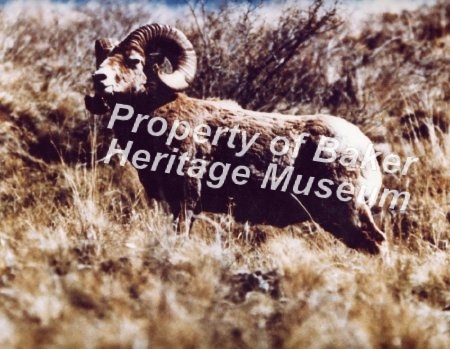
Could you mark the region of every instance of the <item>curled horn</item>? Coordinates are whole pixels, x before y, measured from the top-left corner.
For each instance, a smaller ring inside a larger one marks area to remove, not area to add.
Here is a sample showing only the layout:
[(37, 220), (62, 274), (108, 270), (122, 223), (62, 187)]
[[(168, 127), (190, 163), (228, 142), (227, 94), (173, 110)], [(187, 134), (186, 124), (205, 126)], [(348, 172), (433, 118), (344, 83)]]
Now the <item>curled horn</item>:
[(96, 65), (97, 69), (104, 60), (105, 60), (108, 55), (118, 43), (117, 40), (116, 40), (109, 38), (103, 38), (95, 41), (95, 47)]
[(159, 78), (165, 85), (174, 90), (178, 91), (186, 89), (193, 80), (196, 72), (196, 67), (197, 63), (196, 56), (193, 46), (184, 34), (179, 30), (167, 25), (151, 24), (142, 27), (133, 32), (124, 40), (123, 45), (137, 49), (143, 50), (144, 54), (148, 55), (150, 52), (160, 50), (163, 55), (169, 60), (173, 68), (173, 73), (165, 73), (158, 70), (157, 73)]

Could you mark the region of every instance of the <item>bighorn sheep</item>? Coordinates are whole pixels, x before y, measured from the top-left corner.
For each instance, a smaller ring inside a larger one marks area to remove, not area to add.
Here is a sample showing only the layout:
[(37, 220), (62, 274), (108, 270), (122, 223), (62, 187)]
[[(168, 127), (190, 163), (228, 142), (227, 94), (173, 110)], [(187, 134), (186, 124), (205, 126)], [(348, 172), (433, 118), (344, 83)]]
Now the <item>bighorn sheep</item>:
[[(196, 70), (196, 56), (192, 44), (181, 31), (167, 25), (151, 24), (135, 30), (120, 43), (116, 44), (110, 39), (96, 40), (95, 47), (97, 69), (93, 75), (95, 97), (85, 96), (87, 110), (97, 114), (110, 113), (118, 103), (132, 106), (138, 118), (150, 120), (156, 117), (163, 118), (170, 127), (178, 120), (186, 121), (193, 127), (206, 123), (213, 131), (226, 128), (230, 130), (237, 125), (249, 135), (261, 133), (244, 156), (235, 156), (238, 150), (227, 146), (232, 133), (219, 135), (215, 143), (210, 140), (200, 143), (194, 142), (191, 137), (168, 144), (159, 137), (151, 137), (145, 128), (133, 129), (136, 118), (117, 123), (113, 127), (119, 145), (125, 150), (129, 141), (133, 140), (128, 159), (139, 150), (146, 149), (153, 159), (157, 152), (173, 154), (188, 153), (190, 159), (204, 159), (211, 167), (212, 161), (230, 163), (233, 169), (246, 164), (252, 173), (245, 186), (228, 180), (221, 188), (210, 188), (206, 178), (195, 178), (186, 174), (186, 167), (182, 167), (184, 175), (165, 173), (163, 165), (153, 172), (148, 169), (137, 170), (148, 197), (167, 203), (175, 218), (179, 218), (179, 228), (189, 231), (194, 215), (202, 211), (225, 213), (229, 211), (231, 201), (235, 220), (257, 224), (268, 224), (280, 227), (312, 219), (348, 246), (378, 254), (380, 245), (384, 240), (384, 233), (376, 226), (367, 200), (357, 200), (355, 194), (345, 202), (335, 197), (321, 198), (315, 195), (294, 195), (291, 182), (285, 191), (261, 187), (268, 165), (278, 164), (271, 181), (281, 176), (281, 171), (290, 166), (294, 169), (294, 175), (303, 175), (302, 183), (313, 176), (317, 179), (312, 185), (311, 192), (324, 190), (318, 183), (318, 179), (327, 180), (330, 188), (336, 190), (341, 183), (346, 182), (353, 184), (355, 188), (366, 187), (369, 193), (375, 188), (381, 187), (381, 172), (377, 163), (373, 170), (368, 166), (344, 166), (340, 161), (324, 162), (313, 161), (313, 157), (323, 136), (336, 138), (341, 144), (336, 151), (339, 160), (347, 154), (345, 149), (355, 149), (362, 154), (371, 143), (369, 139), (354, 125), (341, 118), (327, 115), (298, 116), (256, 112), (243, 109), (230, 103), (191, 98), (180, 92), (188, 87), (194, 78)], [(271, 140), (278, 136), (294, 137), (302, 133), (308, 134), (297, 155), (293, 156), (292, 148), (283, 156), (275, 156), (269, 149)], [(171, 63), (173, 70), (165, 73), (161, 68), (165, 58)], [(243, 141), (244, 133), (235, 133), (234, 140)], [(357, 163), (362, 163), (362, 156), (358, 154)], [(167, 158), (160, 160), (168, 162)]]

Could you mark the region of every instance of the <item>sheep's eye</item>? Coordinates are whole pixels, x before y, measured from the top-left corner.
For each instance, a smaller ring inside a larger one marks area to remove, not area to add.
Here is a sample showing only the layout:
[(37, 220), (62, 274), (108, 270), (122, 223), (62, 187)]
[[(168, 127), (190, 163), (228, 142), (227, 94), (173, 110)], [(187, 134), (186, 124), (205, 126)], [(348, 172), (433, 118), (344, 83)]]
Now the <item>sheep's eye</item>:
[(131, 67), (135, 67), (136, 66), (140, 63), (140, 59), (139, 58), (131, 57), (127, 57), (126, 60), (126, 64)]

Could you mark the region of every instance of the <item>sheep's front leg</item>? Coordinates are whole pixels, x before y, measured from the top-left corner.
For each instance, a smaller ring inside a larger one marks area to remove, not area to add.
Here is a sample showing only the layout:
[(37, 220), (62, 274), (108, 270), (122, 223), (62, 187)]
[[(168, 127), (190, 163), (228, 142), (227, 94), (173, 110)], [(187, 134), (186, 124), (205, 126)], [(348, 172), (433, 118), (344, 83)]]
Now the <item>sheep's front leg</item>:
[(189, 177), (185, 179), (183, 194), (183, 199), (180, 203), (180, 211), (178, 217), (177, 232), (186, 236), (189, 236), (190, 230), (194, 221), (194, 214), (197, 210), (199, 205), (201, 192), (201, 181), (198, 179)]
[(178, 223), (177, 224), (177, 233), (182, 235), (189, 236), (190, 230), (192, 226), (194, 219), (194, 212), (192, 209), (188, 209), (188, 205), (184, 202), (182, 203), (181, 204), (181, 209), (177, 219)]

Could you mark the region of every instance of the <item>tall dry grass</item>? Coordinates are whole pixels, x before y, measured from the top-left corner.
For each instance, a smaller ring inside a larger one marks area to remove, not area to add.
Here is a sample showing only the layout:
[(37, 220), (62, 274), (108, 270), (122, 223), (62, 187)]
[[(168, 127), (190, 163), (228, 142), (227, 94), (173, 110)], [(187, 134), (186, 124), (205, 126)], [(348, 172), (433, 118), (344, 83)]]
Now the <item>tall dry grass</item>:
[(0, 345), (4, 348), (57, 348), (62, 347), (129, 348), (448, 348), (450, 344), (450, 165), (449, 103), (450, 7), (445, 1), (416, 10), (373, 16), (355, 30), (346, 19), (339, 16), (342, 11), (319, 1), (306, 8), (286, 5), (279, 16), (265, 17), (264, 7), (230, 5), (214, 11), (200, 4), (186, 9), (182, 19), (171, 18), (192, 40), (199, 55), (199, 76), (188, 93), (195, 96), (231, 98), (248, 108), (300, 113), (327, 112), (338, 114), (358, 124), (381, 147), (405, 157), (420, 156), (420, 163), (406, 176), (385, 175), (385, 186), (411, 192), (411, 200), (406, 213), (384, 210), (382, 222), (392, 247), (389, 261), (352, 251), (310, 223), (283, 229), (238, 225), (228, 216), (201, 216), (195, 224), (191, 239), (176, 236), (171, 219), (156, 205), (147, 202), (132, 166), (105, 165), (100, 161), (111, 138), (102, 121), (85, 113), (82, 96), (90, 90), (90, 74), (94, 68), (93, 39), (102, 36), (123, 37), (128, 31), (148, 22), (160, 20), (162, 14), (149, 5), (112, 2), (107, 6), (42, 5), (8, 6), (0, 8)]

